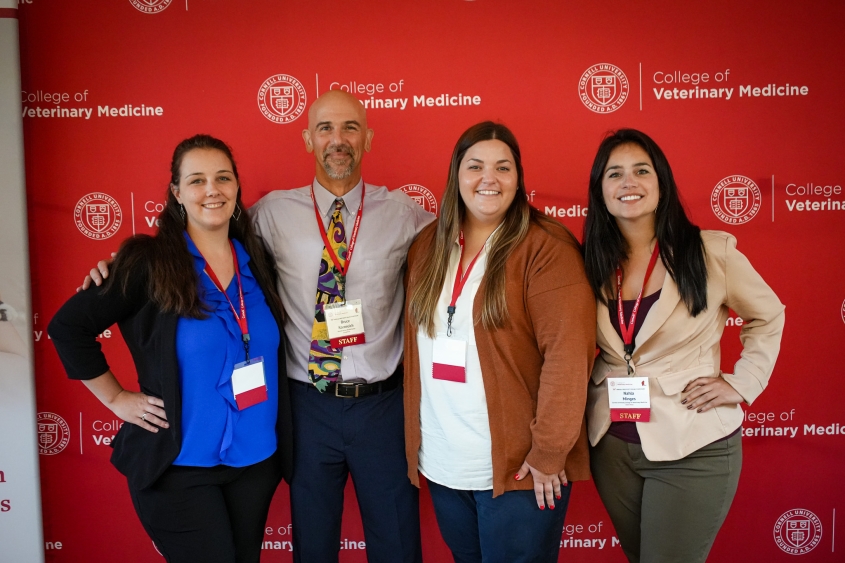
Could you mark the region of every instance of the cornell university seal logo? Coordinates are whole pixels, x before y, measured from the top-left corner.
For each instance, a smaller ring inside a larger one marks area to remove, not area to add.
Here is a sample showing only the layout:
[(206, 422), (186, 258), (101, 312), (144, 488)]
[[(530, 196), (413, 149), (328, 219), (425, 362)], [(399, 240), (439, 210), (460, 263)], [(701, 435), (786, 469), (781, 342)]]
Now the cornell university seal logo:
[(613, 64), (600, 63), (592, 66), (583, 73), (578, 83), (579, 97), (584, 105), (593, 112), (600, 113), (611, 113), (620, 108), (626, 102), (629, 92), (629, 82), (624, 72)]
[(60, 453), (69, 444), (70, 434), (69, 426), (63, 418), (51, 412), (42, 412), (37, 414), (37, 425), (39, 452), (42, 455), (54, 455)]
[(97, 240), (107, 239), (116, 234), (122, 223), (122, 212), (116, 200), (108, 194), (97, 192), (93, 192), (82, 197), (76, 205), (74, 211), (74, 221), (77, 227), (85, 236)]
[(822, 534), (822, 526), (818, 517), (811, 511), (804, 509), (794, 509), (786, 512), (778, 518), (773, 530), (775, 542), (782, 551), (794, 555), (799, 555), (807, 553), (815, 548), (821, 540)]
[(294, 122), (303, 112), (306, 105), (306, 92), (301, 83), (294, 77), (284, 74), (280, 74), (269, 77), (259, 88), (258, 97), (258, 106), (264, 116), (271, 121), (284, 124)]
[(722, 221), (729, 224), (743, 224), (751, 220), (759, 211), (762, 201), (760, 189), (750, 178), (738, 175), (724, 178), (714, 187), (711, 196), (711, 207), (715, 215)]
[(408, 184), (398, 188), (407, 195), (425, 210), (433, 214), (437, 215), (437, 201), (432, 192), (422, 185), (414, 184)]
[(130, 2), (139, 12), (154, 14), (159, 13), (167, 8), (171, 4), (172, 0), (130, 0)]

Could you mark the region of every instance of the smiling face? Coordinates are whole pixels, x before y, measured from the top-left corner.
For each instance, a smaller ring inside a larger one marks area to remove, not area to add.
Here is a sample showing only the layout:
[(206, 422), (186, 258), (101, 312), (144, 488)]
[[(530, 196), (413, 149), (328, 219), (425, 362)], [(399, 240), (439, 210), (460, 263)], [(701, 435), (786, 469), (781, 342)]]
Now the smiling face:
[(508, 145), (501, 141), (495, 139), (482, 141), (471, 146), (465, 153), (458, 170), (458, 179), (460, 194), (466, 209), (466, 220), (488, 225), (498, 225), (504, 217), (514, 199), (517, 190), (518, 176), (513, 156)]
[(360, 179), (363, 153), (370, 150), (373, 131), (367, 128), (366, 114), (362, 105), (355, 97), (338, 90), (332, 90), (322, 95), (310, 108), (308, 129), (303, 131), (303, 138), (308, 152), (314, 152), (317, 163), (316, 173), (318, 181), (325, 186), (333, 180), (344, 180), (349, 179), (355, 183)]
[(619, 146), (611, 152), (602, 177), (602, 191), (605, 204), (610, 214), (619, 222), (623, 221), (654, 220), (654, 213), (659, 201), (659, 187), (657, 175), (652, 162), (646, 151), (636, 144), (625, 144)]
[(188, 233), (198, 230), (210, 231), (227, 228), (235, 208), (239, 185), (229, 158), (222, 152), (215, 149), (194, 149), (184, 154), (181, 164), (178, 185), (171, 185), (171, 190), (179, 203), (185, 207)]

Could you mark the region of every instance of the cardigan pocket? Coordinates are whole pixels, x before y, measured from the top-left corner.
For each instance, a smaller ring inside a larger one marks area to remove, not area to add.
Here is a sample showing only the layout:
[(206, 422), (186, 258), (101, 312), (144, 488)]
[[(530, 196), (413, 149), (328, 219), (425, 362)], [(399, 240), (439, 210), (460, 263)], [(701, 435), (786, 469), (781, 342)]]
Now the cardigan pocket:
[(704, 364), (692, 368), (659, 376), (655, 378), (665, 396), (673, 396), (681, 393), (688, 383), (699, 377), (712, 377), (716, 374), (713, 364)]

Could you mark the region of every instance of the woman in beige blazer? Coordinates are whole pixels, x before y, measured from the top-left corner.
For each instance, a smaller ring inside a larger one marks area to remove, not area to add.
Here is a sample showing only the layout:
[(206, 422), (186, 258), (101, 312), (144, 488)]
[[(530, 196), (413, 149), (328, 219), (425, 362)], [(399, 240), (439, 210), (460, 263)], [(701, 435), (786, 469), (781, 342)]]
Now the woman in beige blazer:
[[(784, 306), (736, 246), (736, 238), (724, 232), (702, 231), (689, 221), (680, 202), (671, 169), (661, 149), (646, 135), (636, 130), (619, 130), (602, 141), (591, 170), (588, 217), (585, 226), (585, 261), (587, 274), (597, 298), (597, 343), (601, 350), (592, 371), (587, 408), (592, 470), (596, 486), (614, 524), (623, 549), (630, 562), (704, 562), (735, 495), (741, 464), (742, 403), (751, 404), (766, 386), (778, 354), (784, 322)], [(639, 411), (614, 409), (618, 422), (612, 422), (608, 387), (630, 383), (629, 377), (646, 378), (650, 407)], [(730, 308), (743, 319), (741, 356), (731, 374), (720, 371), (720, 340)]]

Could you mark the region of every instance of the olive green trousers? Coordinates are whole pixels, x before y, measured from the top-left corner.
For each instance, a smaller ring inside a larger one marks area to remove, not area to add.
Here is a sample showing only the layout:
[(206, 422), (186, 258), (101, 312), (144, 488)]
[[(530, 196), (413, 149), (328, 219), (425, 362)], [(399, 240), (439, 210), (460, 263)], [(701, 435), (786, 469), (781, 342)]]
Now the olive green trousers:
[(705, 561), (720, 528), (726, 517), (736, 491), (742, 462), (741, 431), (728, 439), (709, 444), (681, 459), (673, 461), (652, 462), (645, 458), (641, 445), (628, 443), (606, 434), (591, 451), (591, 469), (596, 486), (616, 530), (623, 551), (631, 563), (693, 563)]

